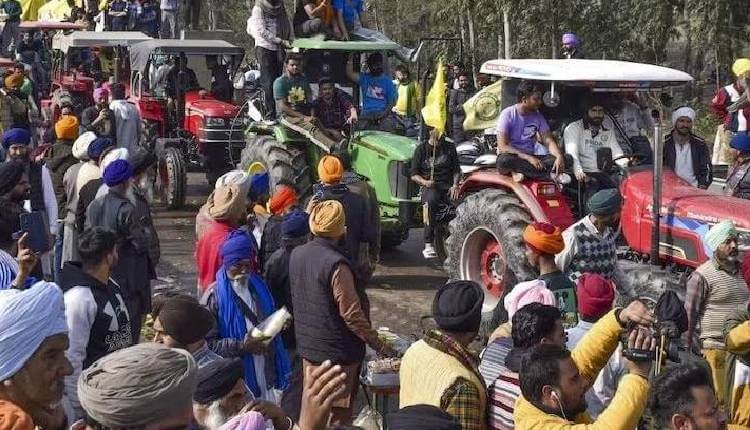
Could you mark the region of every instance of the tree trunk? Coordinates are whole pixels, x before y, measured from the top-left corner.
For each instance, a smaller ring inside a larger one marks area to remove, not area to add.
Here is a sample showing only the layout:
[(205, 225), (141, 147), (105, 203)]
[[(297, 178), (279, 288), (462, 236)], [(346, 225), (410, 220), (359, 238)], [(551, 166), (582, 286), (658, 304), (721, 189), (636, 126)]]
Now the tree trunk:
[[(695, 76), (693, 69), (693, 50), (690, 8), (690, 1), (686, 0), (683, 12), (683, 19), (685, 23), (685, 46), (683, 54), (684, 57), (683, 70), (692, 76)], [(694, 83), (690, 83), (686, 89), (687, 97), (690, 98), (692, 97)]]
[(469, 0), (467, 3), (467, 20), (469, 37), (470, 59), (470, 64), (472, 76), (475, 89), (477, 85), (476, 66), (476, 40), (474, 28), (474, 0)]
[(503, 7), (503, 23), (504, 39), (505, 59), (511, 59), (511, 33), (509, 15), (507, 7)]

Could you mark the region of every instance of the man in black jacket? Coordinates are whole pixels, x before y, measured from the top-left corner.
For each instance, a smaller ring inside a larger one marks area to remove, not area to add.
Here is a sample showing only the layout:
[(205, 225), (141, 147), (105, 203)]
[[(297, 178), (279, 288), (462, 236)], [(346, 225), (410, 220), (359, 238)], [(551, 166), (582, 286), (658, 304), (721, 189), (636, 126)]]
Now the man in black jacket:
[(674, 128), (670, 134), (666, 137), (664, 145), (664, 166), (670, 168), (681, 178), (692, 185), (704, 189), (708, 188), (713, 180), (711, 158), (705, 141), (692, 133), (693, 121), (695, 117), (695, 111), (688, 107), (681, 107), (673, 112), (672, 117)]
[(466, 116), (463, 106), (466, 101), (473, 96), (470, 83), (469, 75), (465, 72), (461, 72), (457, 78), (458, 89), (450, 89), (448, 107), (450, 116), (451, 126), (451, 137), (456, 144), (467, 140), (468, 136), (462, 127)]

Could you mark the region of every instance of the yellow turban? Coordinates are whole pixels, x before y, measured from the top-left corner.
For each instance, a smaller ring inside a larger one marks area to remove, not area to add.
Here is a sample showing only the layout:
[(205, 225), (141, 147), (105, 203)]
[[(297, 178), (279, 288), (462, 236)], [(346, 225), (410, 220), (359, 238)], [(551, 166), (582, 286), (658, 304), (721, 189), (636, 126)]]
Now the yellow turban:
[(337, 157), (329, 155), (325, 155), (320, 161), (318, 167), (318, 174), (321, 181), (325, 184), (332, 184), (340, 182), (344, 172), (343, 165)]
[(735, 76), (740, 77), (750, 72), (750, 59), (746, 58), (740, 58), (733, 63), (732, 70)]
[(78, 119), (74, 116), (70, 115), (64, 115), (59, 119), (55, 125), (55, 132), (58, 139), (70, 140), (74, 140), (78, 138), (79, 134), (79, 123)]
[(309, 218), (309, 226), (313, 235), (321, 237), (335, 239), (341, 237), (345, 231), (345, 220), (344, 209), (340, 202), (333, 200), (326, 200), (313, 206)]
[(23, 85), (24, 81), (24, 77), (23, 73), (15, 72), (5, 78), (4, 83), (6, 88), (11, 89), (19, 89)]

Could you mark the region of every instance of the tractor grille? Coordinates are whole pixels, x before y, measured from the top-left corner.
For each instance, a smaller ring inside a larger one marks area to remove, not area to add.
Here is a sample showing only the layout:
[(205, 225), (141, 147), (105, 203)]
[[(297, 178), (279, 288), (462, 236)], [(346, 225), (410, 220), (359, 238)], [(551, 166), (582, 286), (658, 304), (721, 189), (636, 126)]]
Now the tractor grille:
[(418, 195), (419, 188), (409, 177), (410, 162), (395, 161), (390, 163), (389, 168), (389, 183), (391, 195), (397, 199), (410, 200)]

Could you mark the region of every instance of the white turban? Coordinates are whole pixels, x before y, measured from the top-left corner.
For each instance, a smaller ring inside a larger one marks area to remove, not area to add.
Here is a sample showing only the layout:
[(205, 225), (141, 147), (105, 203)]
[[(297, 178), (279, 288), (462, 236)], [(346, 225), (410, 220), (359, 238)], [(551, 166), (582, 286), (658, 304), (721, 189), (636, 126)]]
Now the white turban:
[(39, 282), (26, 290), (9, 289), (0, 291), (0, 382), (15, 375), (33, 355), (46, 338), (68, 332), (65, 316), (65, 308), (62, 291), (53, 283)]
[(690, 107), (685, 106), (677, 109), (673, 112), (672, 117), (673, 126), (675, 126), (678, 119), (682, 117), (686, 117), (694, 121), (696, 116), (696, 112)]
[(127, 148), (117, 148), (108, 152), (105, 156), (100, 165), (100, 170), (103, 172), (110, 163), (116, 160), (129, 160), (129, 153)]
[(88, 149), (90, 145), (97, 137), (95, 133), (91, 131), (87, 131), (79, 136), (75, 141), (72, 148), (72, 154), (76, 159), (81, 160), (88, 160)]
[(215, 190), (223, 186), (233, 185), (237, 185), (240, 189), (242, 195), (246, 195), (248, 193), (251, 183), (251, 176), (246, 172), (239, 170), (233, 170), (228, 172), (223, 175), (217, 180), (215, 186)]
[(106, 428), (139, 428), (174, 416), (190, 406), (197, 383), (197, 365), (191, 354), (183, 350), (169, 348), (160, 344), (150, 342), (139, 344), (114, 352), (99, 359), (81, 373), (77, 385), (79, 401), (89, 417)]

